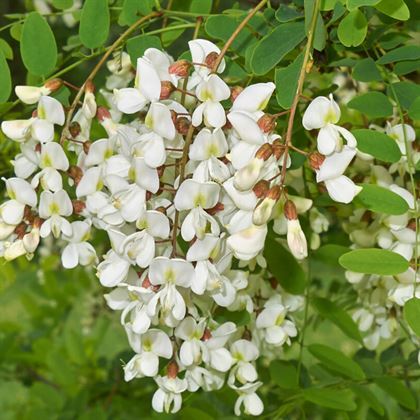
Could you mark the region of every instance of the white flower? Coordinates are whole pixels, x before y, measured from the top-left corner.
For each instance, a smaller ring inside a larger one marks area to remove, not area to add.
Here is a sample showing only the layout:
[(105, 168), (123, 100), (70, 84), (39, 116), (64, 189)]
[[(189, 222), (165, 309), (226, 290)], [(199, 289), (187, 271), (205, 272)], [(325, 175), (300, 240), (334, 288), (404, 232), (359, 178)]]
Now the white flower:
[(234, 368), (230, 371), (229, 378), (229, 384), (234, 384), (236, 378), (241, 384), (255, 381), (258, 376), (255, 366), (251, 363), (257, 359), (259, 355), (259, 351), (256, 345), (252, 342), (244, 339), (241, 339), (234, 342), (230, 347), (230, 351), (235, 364)]
[(208, 209), (213, 207), (217, 204), (219, 196), (220, 188), (218, 184), (214, 182), (209, 182), (201, 183), (191, 179), (186, 179), (180, 186), (175, 196), (174, 203), (177, 210), (188, 210), (199, 207), (203, 209)]
[(152, 405), (154, 410), (160, 413), (164, 412), (169, 413), (175, 413), (179, 411), (181, 407), (182, 403), (182, 398), (181, 393), (185, 391), (188, 385), (186, 379), (181, 379), (177, 377), (173, 378), (158, 376), (155, 380), (159, 387), (153, 396), (152, 401)]
[(236, 401), (234, 411), (235, 411), (235, 415), (240, 416), (241, 414), (241, 408), (243, 404), (245, 414), (250, 415), (256, 416), (260, 415), (263, 411), (264, 407), (263, 403), (259, 396), (256, 394), (256, 390), (262, 385), (262, 382), (257, 382), (247, 384), (237, 389), (237, 391), (240, 395)]
[(302, 229), (300, 223), (298, 219), (287, 220), (287, 240), (289, 248), (291, 252), (296, 258), (300, 260), (305, 258), (308, 256), (307, 245), (307, 241)]
[(203, 336), (206, 324), (206, 320), (203, 318), (197, 322), (191, 317), (187, 317), (175, 328), (175, 336), (183, 340), (182, 344), (179, 351), (179, 358), (183, 365), (187, 367), (196, 364), (200, 364), (201, 360), (201, 354), (205, 347), (201, 339)]
[(415, 141), (416, 137), (415, 131), (411, 125), (405, 124), (399, 124), (392, 126), (388, 121), (386, 129), (386, 134), (395, 140), (402, 154), (404, 155), (407, 153), (406, 148), (406, 140), (408, 145), (409, 144)]
[(47, 96), (42, 96), (38, 103), (37, 112), (37, 116), (32, 123), (31, 129), (33, 138), (43, 143), (52, 141), (54, 137), (54, 124), (63, 125), (65, 121), (65, 116), (63, 107), (59, 101), (54, 98)]

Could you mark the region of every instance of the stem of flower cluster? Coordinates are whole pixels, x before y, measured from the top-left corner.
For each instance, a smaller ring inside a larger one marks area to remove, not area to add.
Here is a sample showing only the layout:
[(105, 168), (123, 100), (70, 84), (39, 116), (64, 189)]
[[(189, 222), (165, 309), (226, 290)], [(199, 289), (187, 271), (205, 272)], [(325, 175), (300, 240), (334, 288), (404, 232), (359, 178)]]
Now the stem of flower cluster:
[(300, 72), (296, 93), (293, 100), (289, 116), (285, 142), (285, 148), (281, 176), (280, 184), (284, 186), (287, 168), (286, 166), (289, 147), (291, 148), (294, 119), (299, 100), (302, 94), (303, 86), (307, 70), (307, 66), (310, 58), (315, 29), (320, 6), (320, 0), (315, 0), (311, 22), (308, 32), (308, 38), (305, 50), (303, 63)]
[(153, 12), (136, 21), (125, 31), (117, 39), (108, 49), (93, 69), (81, 87), (74, 99), (70, 107), (66, 117), (66, 121), (61, 136), (60, 143), (63, 143), (68, 135), (69, 128), (75, 109), (85, 90), (87, 83), (93, 79), (111, 54), (124, 40), (128, 36), (140, 25), (148, 20), (162, 15), (162, 12)]

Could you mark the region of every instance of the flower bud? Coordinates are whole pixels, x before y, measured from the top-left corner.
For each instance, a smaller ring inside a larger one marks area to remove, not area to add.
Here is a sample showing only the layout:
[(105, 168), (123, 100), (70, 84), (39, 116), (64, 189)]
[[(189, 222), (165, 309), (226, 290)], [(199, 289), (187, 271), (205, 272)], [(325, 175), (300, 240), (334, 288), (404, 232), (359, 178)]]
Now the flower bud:
[(187, 77), (189, 73), (189, 69), (191, 65), (191, 63), (186, 60), (178, 60), (169, 66), (168, 70), (169, 74), (173, 74), (179, 77), (183, 78)]
[(257, 159), (261, 159), (264, 161), (268, 160), (272, 155), (273, 153), (272, 147), (269, 143), (265, 143), (258, 149), (255, 155), (255, 156)]
[(296, 259), (302, 259), (306, 258), (308, 254), (307, 249), (307, 243), (306, 238), (301, 228), (299, 220), (297, 219), (288, 219), (287, 224), (287, 242), (290, 250)]
[(284, 214), (287, 220), (295, 220), (298, 218), (297, 214), (297, 210), (295, 205), (292, 200), (288, 200), (285, 202), (284, 209)]
[(40, 228), (44, 221), (44, 220), (39, 217), (34, 217), (32, 225), (34, 226), (32, 227), (38, 229)]
[(63, 82), (62, 80), (58, 78), (55, 78), (48, 81), (43, 86), (51, 92), (53, 92), (57, 90), (62, 86)]
[(143, 288), (150, 289), (155, 292), (158, 290), (159, 290), (160, 286), (158, 285), (152, 285), (148, 276), (146, 276), (143, 281), (141, 285)]
[(176, 130), (182, 135), (186, 135), (188, 133), (191, 123), (191, 122), (188, 118), (184, 117), (177, 118), (175, 125)]
[(27, 228), (27, 224), (23, 222), (20, 223), (20, 224), (15, 227), (14, 232), (20, 240), (21, 240), (26, 233)]
[(281, 139), (276, 139), (272, 144), (273, 155), (277, 161), (283, 156), (285, 148), (284, 144), (282, 144)]
[(252, 220), (254, 225), (259, 226), (266, 224), (270, 217), (271, 217), (272, 211), (275, 205), (281, 194), (281, 188), (279, 185), (275, 185), (268, 191), (265, 198), (258, 204), (254, 210)]
[(321, 154), (318, 152), (314, 152), (310, 154), (308, 158), (309, 159), (309, 163), (312, 169), (317, 170), (319, 170), (325, 159), (325, 156)]
[(67, 172), (69, 176), (69, 177), (73, 179), (76, 185), (79, 183), (83, 175), (83, 171), (82, 170), (79, 166), (73, 165), (71, 165), (68, 170)]
[(6, 261), (10, 261), (15, 259), (27, 253), (22, 240), (21, 239), (7, 245), (5, 245), (4, 257)]
[(416, 231), (416, 219), (412, 218), (414, 219), (412, 219), (408, 222), (407, 227), (408, 228), (414, 231)]
[(201, 341), (208, 341), (211, 337), (212, 339), (212, 336), (211, 331), (207, 328), (206, 327), (201, 338)]
[(91, 144), (93, 144), (89, 141), (85, 141), (83, 144), (83, 150), (85, 154), (88, 154), (90, 149)]
[(219, 54), (215, 51), (208, 54), (205, 59), (204, 64), (206, 64), (209, 69), (212, 69), (217, 61)]
[(161, 81), (161, 85), (160, 100), (168, 99), (171, 94), (174, 90), (175, 89), (173, 85), (170, 81)]
[(233, 86), (231, 89), (231, 101), (234, 102), (239, 95), (244, 89), (243, 87), (239, 86)]
[(22, 241), (25, 248), (28, 253), (34, 253), (38, 246), (40, 241), (40, 235), (39, 228), (33, 228), (30, 233), (28, 233), (23, 237)]
[(80, 200), (72, 200), (73, 212), (73, 213), (78, 214), (82, 213), (86, 206), (85, 202), (84, 202)]
[(254, 193), (257, 198), (261, 199), (265, 198), (266, 194), (268, 191), (270, 187), (270, 185), (269, 181), (265, 180), (260, 180), (254, 185), (253, 190)]
[(94, 93), (95, 91), (95, 87), (94, 83), (90, 80), (89, 79), (86, 83), (85, 88), (85, 92), (90, 93)]
[(110, 111), (105, 107), (101, 106), (99, 107), (98, 107), (96, 115), (99, 121), (101, 122), (105, 120), (106, 119), (111, 119), (111, 116)]
[(76, 121), (74, 121), (70, 124), (69, 128), (70, 136), (71, 134), (72, 138), (76, 138), (80, 133), (81, 132), (81, 128), (80, 124)]
[(265, 114), (259, 118), (257, 123), (260, 129), (265, 133), (268, 133), (273, 132), (276, 126), (276, 117), (270, 114)]
[(174, 361), (172, 361), (168, 364), (167, 369), (167, 374), (168, 378), (174, 379), (177, 377), (179, 370), (178, 364)]
[(29, 224), (33, 224), (35, 216), (34, 215), (32, 212), (31, 208), (29, 206), (25, 206), (23, 219)]

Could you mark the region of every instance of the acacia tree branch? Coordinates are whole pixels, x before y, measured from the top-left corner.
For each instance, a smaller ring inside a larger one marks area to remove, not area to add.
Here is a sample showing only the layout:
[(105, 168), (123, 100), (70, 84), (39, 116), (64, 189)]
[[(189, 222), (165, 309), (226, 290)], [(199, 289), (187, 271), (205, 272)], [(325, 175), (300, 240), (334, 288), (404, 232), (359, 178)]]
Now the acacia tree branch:
[(212, 73), (216, 72), (217, 69), (222, 61), (223, 58), (229, 48), (241, 31), (247, 24), (252, 17), (267, 3), (267, 0), (263, 0), (258, 3), (256, 7), (252, 9), (244, 19), (238, 26), (227, 41), (222, 49), (215, 62), (212, 68)]
[(308, 32), (308, 38), (305, 50), (303, 63), (300, 72), (296, 91), (290, 111), (285, 141), (285, 147), (280, 181), (280, 185), (284, 187), (284, 183), (286, 175), (287, 167), (286, 168), (288, 152), (291, 147), (292, 141), (292, 135), (295, 116), (300, 97), (301, 97), (306, 73), (307, 73), (307, 68), (311, 54), (312, 46), (316, 24), (320, 6), (320, 0), (315, 0), (310, 26)]
[(77, 105), (83, 94), (88, 83), (88, 82), (92, 81), (100, 69), (112, 53), (125, 39), (128, 36), (139, 26), (150, 19), (161, 16), (163, 12), (159, 11), (157, 12), (153, 12), (139, 19), (135, 22), (125, 31), (120, 35), (117, 39), (107, 50), (88, 76), (87, 78), (76, 95), (67, 113), (66, 121), (61, 134), (60, 143), (63, 143), (66, 137), (68, 136), (70, 123)]

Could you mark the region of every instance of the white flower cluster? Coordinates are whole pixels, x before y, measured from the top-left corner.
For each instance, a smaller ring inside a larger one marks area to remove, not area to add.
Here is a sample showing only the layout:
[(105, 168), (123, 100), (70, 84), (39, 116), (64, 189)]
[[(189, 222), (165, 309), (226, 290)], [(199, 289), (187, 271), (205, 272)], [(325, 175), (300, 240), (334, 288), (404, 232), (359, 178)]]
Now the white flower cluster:
[[(192, 61), (174, 60), (164, 52), (150, 47), (138, 61), (134, 77), (128, 55), (124, 53), (107, 63), (111, 74), (101, 92), (111, 108), (97, 107), (93, 84), (89, 80), (85, 85), (83, 101), (69, 125), (65, 125), (65, 113), (60, 102), (50, 95), (62, 85), (60, 80), (51, 80), (41, 87), (16, 86), (16, 94), (24, 103), (37, 105), (30, 119), (4, 121), (1, 127), (7, 137), (19, 143), (20, 152), (13, 161), (15, 176), (5, 180), (9, 199), (0, 206), (0, 252), (8, 260), (34, 253), (42, 238), (53, 237), (64, 243), (61, 259), (65, 268), (98, 263), (97, 252), (89, 241), (91, 226), (107, 232), (111, 246), (97, 266), (97, 274), (102, 285), (113, 289), (104, 297), (111, 308), (122, 312), (121, 321), (135, 355), (124, 367), (125, 379), (153, 377), (158, 385), (152, 404), (157, 411), (176, 412), (181, 408), (183, 391), (220, 389), (225, 383), (239, 394), (234, 413), (260, 415), (264, 406), (256, 391), (261, 386), (254, 362), (261, 356), (273, 357), (275, 349), (290, 343), (297, 332), (292, 313), (302, 308), (302, 297), (286, 294), (269, 273), (262, 253), (270, 220), (275, 219), (276, 231), (286, 235), (291, 252), (299, 259), (307, 257), (307, 244), (297, 214), (305, 212), (312, 206), (311, 200), (289, 196), (283, 186), (284, 178), (283, 165), (291, 165), (284, 142), (274, 131), (276, 116), (263, 113), (274, 90), (274, 83), (259, 83), (245, 88), (229, 87), (218, 74), (226, 67), (223, 59), (218, 66), (219, 48), (208, 40), (194, 40), (189, 43)], [(98, 119), (107, 135), (103, 138), (91, 141), (91, 126), (94, 118)], [(243, 311), (249, 319), (246, 326), (229, 321), (231, 311)], [(56, 126), (63, 126), (64, 141), (57, 141)], [(317, 214), (313, 223), (320, 223)]]
[[(415, 198), (404, 184), (404, 176), (411, 169), (407, 161), (407, 147), (409, 147), (412, 158), (415, 163), (419, 161), (420, 153), (413, 149), (412, 145), (415, 139), (415, 132), (411, 126), (399, 124), (394, 126), (388, 123), (385, 132), (395, 140), (400, 149), (402, 155), (400, 161), (392, 164), (388, 167), (373, 164), (373, 157), (363, 153), (357, 163), (361, 172), (367, 167), (368, 174), (364, 181), (386, 188), (402, 197), (407, 203), (408, 209), (406, 213), (398, 215), (390, 215), (379, 213), (373, 213), (364, 209), (356, 209), (348, 221), (344, 223), (344, 227), (353, 243), (353, 248), (368, 248), (377, 247), (395, 252), (410, 261), (419, 253), (420, 248), (416, 249), (420, 238), (416, 238), (416, 213)], [(420, 298), (420, 277), (411, 266), (406, 272), (393, 276), (369, 275), (350, 272), (346, 272), (347, 279), (353, 286), (358, 295), (358, 309), (353, 313), (353, 317), (364, 337), (364, 343), (367, 348), (376, 349), (381, 340), (394, 339), (398, 336), (399, 326), (399, 321), (402, 317), (402, 308), (406, 301), (414, 297)], [(406, 142), (404, 138), (404, 129), (406, 134)]]

